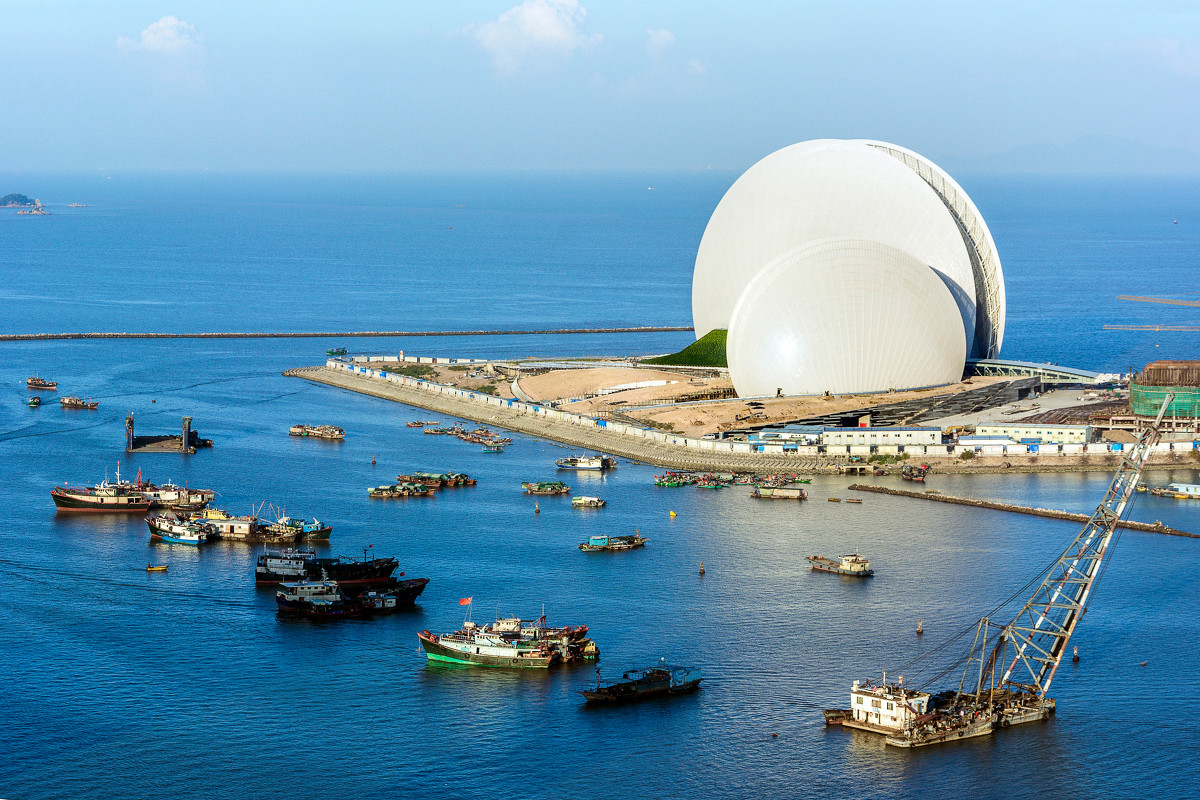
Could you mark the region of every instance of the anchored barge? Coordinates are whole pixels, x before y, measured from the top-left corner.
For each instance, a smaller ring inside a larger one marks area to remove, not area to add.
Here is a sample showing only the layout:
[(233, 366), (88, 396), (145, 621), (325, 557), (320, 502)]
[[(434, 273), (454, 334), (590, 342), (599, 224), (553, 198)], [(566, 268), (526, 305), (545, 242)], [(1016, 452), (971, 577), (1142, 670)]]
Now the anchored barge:
[(615, 458), (605, 455), (597, 456), (574, 456), (557, 459), (555, 463), (560, 469), (591, 470), (603, 470), (615, 468), (617, 463)]
[(345, 438), (345, 433), (343, 429), (337, 426), (329, 425), (323, 425), (315, 426), (304, 424), (298, 424), (291, 427), (288, 433), (292, 436), (318, 438), (332, 440), (341, 440)]
[(596, 688), (580, 691), (588, 703), (624, 703), (658, 696), (683, 694), (696, 690), (702, 681), (702, 671), (695, 667), (683, 667), (667, 665), (664, 661), (654, 667), (626, 671), (620, 681), (605, 685), (600, 684), (598, 668)]
[(374, 602), (376, 613), (389, 613), (402, 609), (412, 608), (415, 604), (416, 599), (420, 596), (430, 579), (426, 578), (397, 579), (392, 578), (385, 583), (369, 588), (360, 595), (363, 600)]
[(588, 541), (579, 545), (579, 549), (585, 552), (608, 552), (629, 550), (644, 546), (649, 539), (640, 535), (626, 536), (617, 536), (600, 535), (589, 537)]
[(1200, 485), (1194, 484), (1171, 483), (1164, 487), (1155, 487), (1149, 490), (1154, 496), (1167, 497), (1175, 499), (1200, 499)]
[(874, 571), (870, 567), (870, 561), (856, 553), (840, 556), (837, 560), (819, 555), (806, 557), (814, 571), (819, 571), (859, 577), (870, 577), (874, 575)]
[(592, 496), (578, 496), (572, 498), (572, 507), (599, 508), (606, 505), (606, 501), (598, 497)]
[(67, 409), (94, 410), (98, 408), (98, 402), (90, 400), (90, 398), (86, 401), (76, 396), (67, 396), (60, 398), (61, 407)]
[(805, 500), (808, 496), (806, 491), (798, 487), (782, 486), (778, 487), (768, 486), (756, 486), (748, 495), (753, 498), (767, 499)]

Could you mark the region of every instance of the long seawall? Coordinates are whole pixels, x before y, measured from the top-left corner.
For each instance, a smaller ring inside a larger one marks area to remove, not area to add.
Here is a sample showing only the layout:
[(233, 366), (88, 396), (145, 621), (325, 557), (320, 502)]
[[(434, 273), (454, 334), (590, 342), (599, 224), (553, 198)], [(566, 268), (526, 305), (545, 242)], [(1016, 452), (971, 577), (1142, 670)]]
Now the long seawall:
[[(965, 506), (1018, 513), (1083, 523), (1091, 519), (1088, 515), (1052, 509), (1046, 509), (1023, 506), (996, 501), (980, 500), (949, 495), (901, 490), (875, 485), (853, 484), (847, 488), (851, 490), (906, 497)], [(1148, 523), (1122, 520), (1117, 523), (1119, 527), (1134, 530), (1193, 538), (1200, 538), (1198, 534), (1190, 533), (1169, 527), (1160, 522)]]
[(605, 421), (514, 400), (507, 400), (396, 375), (386, 380), (369, 376), (373, 371), (365, 368), (341, 369), (326, 367), (307, 367), (288, 370), (283, 374), (337, 387), (568, 444), (660, 466), (682, 469), (725, 472), (736, 471), (777, 471), (816, 472), (816, 458), (751, 453), (744, 443), (745, 452), (734, 452), (732, 443), (689, 440), (694, 446), (674, 444), (668, 440), (685, 440), (681, 437)]
[(379, 338), (402, 337), (477, 336), (592, 334), (680, 332), (694, 331), (693, 327), (671, 326), (639, 326), (639, 327), (502, 330), (412, 331), (353, 331), (331, 332), (211, 332), (189, 333), (122, 332), (39, 333), (31, 334), (0, 334), (0, 341), (33, 341), (95, 339), (256, 339), (279, 338)]

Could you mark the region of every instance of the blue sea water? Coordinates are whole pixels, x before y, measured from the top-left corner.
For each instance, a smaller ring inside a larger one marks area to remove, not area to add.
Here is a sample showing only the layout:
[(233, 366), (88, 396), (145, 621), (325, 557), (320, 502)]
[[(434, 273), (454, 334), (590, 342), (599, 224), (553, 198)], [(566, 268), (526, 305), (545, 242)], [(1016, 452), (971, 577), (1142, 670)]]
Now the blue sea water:
[[(1071, 523), (871, 495), (860, 507), (823, 501), (845, 493), (846, 479), (816, 478), (807, 504), (756, 504), (740, 489), (713, 492), (653, 487), (653, 468), (623, 462), (614, 473), (568, 477), (577, 493), (603, 495), (609, 507), (589, 512), (546, 498), (537, 516), (518, 482), (553, 478), (562, 446), (521, 435), (502, 456), (403, 426), (428, 413), (279, 375), (286, 368), (320, 362), (326, 347), (485, 356), (668, 352), (689, 341), (689, 333), (347, 340), (213, 340), (0, 342), (0, 492), (8, 514), (0, 545), (0, 753), (0, 798), (343, 796), (697, 797), (1190, 796), (1200, 776), (1190, 676), (1200, 644), (1195, 602), (1196, 540), (1126, 532), (1075, 639), (1083, 659), (1059, 670), (1055, 719), (960, 745), (903, 754), (873, 737), (824, 728), (820, 708), (845, 705), (851, 680), (874, 676), (936, 646), (1021, 585), (1074, 535)], [(79, 330), (322, 330), (531, 328), (690, 324), (690, 266), (708, 215), (733, 176), (705, 175), (229, 178), (23, 176), (13, 188), (51, 203), (52, 217), (0, 216), (0, 332)], [(1197, 334), (1103, 332), (1104, 322), (1196, 322), (1192, 309), (1118, 302), (1115, 295), (1194, 294), (1200, 235), (1194, 180), (962, 179), (989, 222), (1004, 262), (1010, 306), (1004, 355), (1109, 370), (1197, 352)], [(414, 612), (367, 621), (316, 625), (276, 617), (271, 592), (253, 587), (254, 546), (152, 546), (142, 519), (54, 514), (49, 487), (110, 477), (119, 461), (123, 472), (217, 489), (220, 506), (242, 513), (264, 502), (334, 524), (331, 552), (396, 554), (408, 575), (433, 579)], [(596, 677), (591, 665), (535, 674), (430, 666), (417, 651), (416, 632), (457, 627), (468, 595), (477, 621), (512, 614), (592, 626), (605, 678), (664, 656), (704, 666), (705, 688), (689, 697), (616, 709), (586, 710), (576, 692)], [(1087, 512), (1109, 480), (1103, 473), (1023, 476), (939, 476), (931, 485), (948, 492)], [(122, 453), (124, 415), (131, 411), (142, 431), (173, 431), (185, 413), (216, 446), (190, 457)], [(420, 467), (466, 470), (479, 486), (406, 501), (367, 501), (365, 488)], [(93, 412), (25, 408), (24, 378), (37, 371), (102, 404)], [(809, 572), (804, 555), (854, 550), (869, 554), (879, 575), (866, 583)], [(1200, 532), (1197, 506), (1141, 495), (1132, 516)], [(639, 530), (652, 541), (641, 552), (583, 555), (575, 545), (589, 535)], [(300, 421), (342, 424), (348, 438), (339, 444), (290, 438), (286, 427)], [(1200, 480), (1196, 468), (1153, 473), (1151, 482)], [(171, 564), (168, 575), (145, 573), (146, 562)]]

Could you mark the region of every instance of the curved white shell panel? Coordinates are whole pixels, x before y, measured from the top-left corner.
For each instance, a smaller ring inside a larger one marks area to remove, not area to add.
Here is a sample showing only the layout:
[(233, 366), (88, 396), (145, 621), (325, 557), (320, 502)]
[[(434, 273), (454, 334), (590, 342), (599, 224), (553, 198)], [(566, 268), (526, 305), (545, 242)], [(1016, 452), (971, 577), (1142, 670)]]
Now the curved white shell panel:
[(966, 338), (953, 296), (936, 272), (905, 252), (885, 244), (858, 239), (828, 238), (808, 243), (769, 263), (748, 285), (733, 310), (726, 344), (730, 374), (739, 397), (809, 394), (873, 392), (947, 384), (961, 379), (966, 352)]
[(977, 305), (976, 326), (974, 347), (969, 351), (969, 358), (994, 358), (998, 356), (1002, 345), (1006, 314), (1006, 296), (1001, 265), (994, 241), (989, 229), (975, 204), (950, 175), (928, 159), (908, 149), (889, 143), (871, 140), (860, 140), (866, 144), (892, 155), (917, 173), (941, 198), (955, 218), (971, 258), (975, 278)]
[(892, 155), (863, 141), (817, 140), (795, 144), (767, 156), (744, 173), (727, 192), (710, 219), (698, 251), (693, 280), (693, 317), (697, 338), (716, 328), (730, 328), (734, 304), (754, 277), (769, 262), (811, 241), (835, 237), (871, 240), (899, 249), (941, 273), (956, 301), (956, 314), (970, 350), (975, 331), (976, 283), (970, 255), (954, 217), (942, 199), (916, 171)]

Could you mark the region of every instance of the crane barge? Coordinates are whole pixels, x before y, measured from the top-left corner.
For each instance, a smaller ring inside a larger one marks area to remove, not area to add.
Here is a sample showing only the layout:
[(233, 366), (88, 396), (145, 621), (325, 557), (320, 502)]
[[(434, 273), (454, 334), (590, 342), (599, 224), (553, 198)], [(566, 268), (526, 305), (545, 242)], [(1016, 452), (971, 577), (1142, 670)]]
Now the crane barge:
[(986, 616), (979, 619), (958, 687), (935, 694), (905, 686), (902, 676), (889, 685), (885, 672), (880, 683), (854, 681), (851, 688), (851, 708), (825, 710), (826, 723), (883, 734), (887, 745), (912, 748), (989, 735), (999, 728), (1046, 719), (1055, 712), (1055, 700), (1047, 696), (1057, 669), (1108, 556), (1117, 525), (1136, 489), (1144, 464), (1160, 436), (1160, 425), (1173, 396), (1168, 392), (1152, 426), (1148, 427), (1120, 464), (1104, 496), (1084, 527), (1051, 567), (1011, 622), (1000, 626)]

